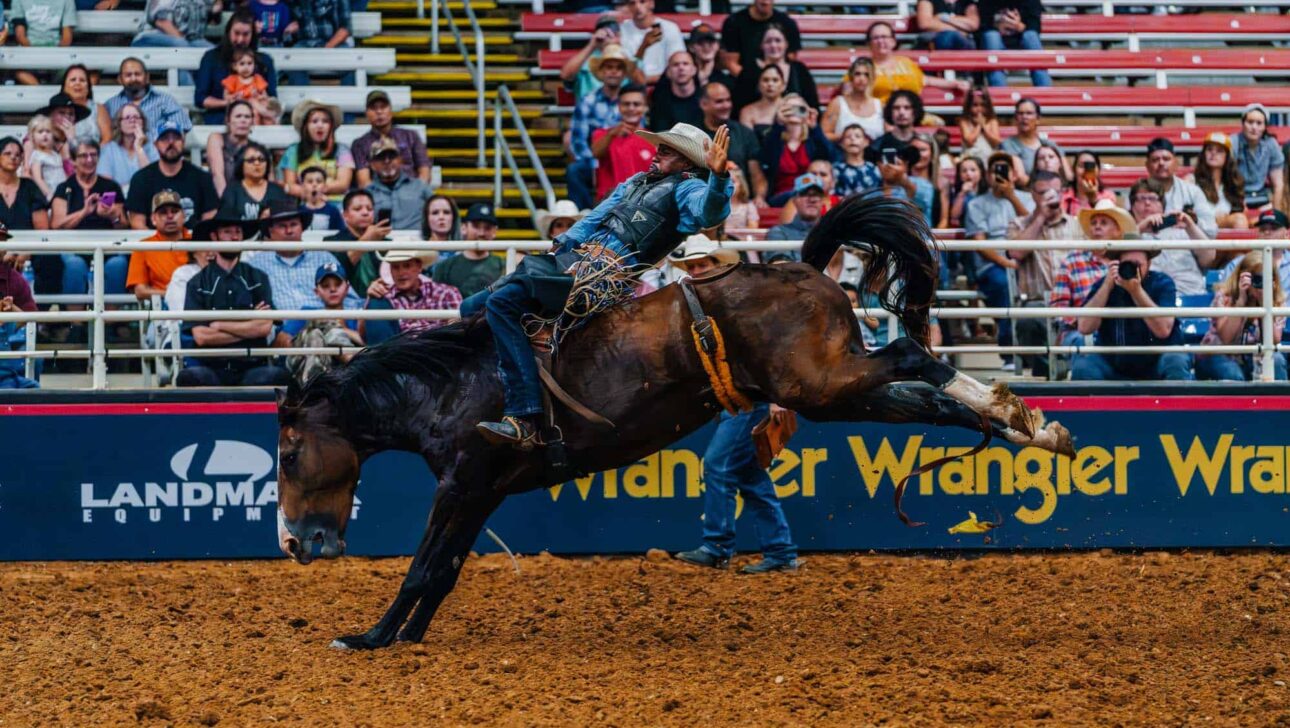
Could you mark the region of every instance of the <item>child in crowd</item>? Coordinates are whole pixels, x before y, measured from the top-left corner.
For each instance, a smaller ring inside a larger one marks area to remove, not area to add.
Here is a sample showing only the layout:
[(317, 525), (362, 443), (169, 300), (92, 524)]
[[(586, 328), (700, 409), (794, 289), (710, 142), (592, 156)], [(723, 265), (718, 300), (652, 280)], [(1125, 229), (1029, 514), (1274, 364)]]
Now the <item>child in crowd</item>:
[(277, 101), (267, 94), (268, 84), (266, 79), (257, 72), (255, 51), (248, 48), (241, 48), (233, 50), (231, 66), (232, 73), (222, 81), (226, 100), (244, 99), (250, 102), (255, 111), (257, 124), (275, 124), (281, 110), (276, 115), (268, 105), (268, 101)]
[[(329, 262), (318, 267), (315, 274), (315, 293), (317, 301), (305, 306), (306, 310), (327, 310), (336, 312), (337, 319), (299, 320), (286, 321), (283, 326), (283, 333), (291, 337), (293, 346), (303, 348), (348, 347), (361, 347), (364, 343), (356, 320), (345, 318), (345, 303), (350, 288), (339, 262)], [(338, 355), (308, 355), (288, 358), (288, 366), (302, 384), (316, 375), (350, 359), (352, 354)]]
[(730, 213), (725, 222), (727, 228), (733, 229), (756, 228), (759, 223), (759, 215), (756, 205), (752, 202), (749, 186), (740, 167), (732, 162), (727, 165), (735, 186), (730, 202)]
[(32, 145), (23, 168), (23, 174), (35, 182), (47, 199), (52, 199), (53, 191), (67, 179), (63, 158), (57, 150), (52, 120), (47, 116), (38, 113), (28, 122), (28, 135)]
[(309, 167), (301, 172), (300, 179), (304, 195), (301, 207), (307, 229), (314, 230), (338, 231), (345, 229), (342, 214), (336, 205), (328, 200), (325, 192), (326, 174), (321, 167)]
[(843, 161), (834, 164), (835, 194), (843, 198), (880, 187), (882, 183), (880, 174), (876, 165), (865, 161), (864, 154), (869, 144), (868, 137), (859, 125), (852, 125), (845, 128), (839, 141), (844, 157)]
[(280, 0), (252, 0), (247, 5), (256, 20), (256, 27), (259, 34), (259, 46), (264, 47), (283, 47), (286, 43), (287, 37), (295, 34), (299, 28), (299, 23), (294, 20), (289, 6)]

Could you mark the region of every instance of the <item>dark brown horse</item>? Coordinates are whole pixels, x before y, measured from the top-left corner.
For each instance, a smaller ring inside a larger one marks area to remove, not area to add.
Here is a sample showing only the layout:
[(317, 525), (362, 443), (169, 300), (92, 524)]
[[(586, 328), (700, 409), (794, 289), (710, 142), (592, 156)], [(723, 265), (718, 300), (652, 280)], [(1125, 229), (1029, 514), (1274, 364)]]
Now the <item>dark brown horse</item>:
[[(703, 307), (723, 331), (736, 386), (752, 399), (777, 403), (816, 421), (870, 421), (954, 425), (979, 430), (984, 415), (996, 433), (1015, 443), (1071, 453), (1070, 436), (1056, 423), (1046, 425), (1003, 387), (990, 388), (957, 372), (927, 353), (928, 309), (934, 294), (935, 267), (930, 234), (917, 211), (903, 201), (868, 196), (842, 202), (821, 220), (803, 246), (803, 263), (776, 266), (744, 265), (695, 286)], [(311, 561), (313, 543), (320, 540), (322, 557), (339, 556), (362, 462), (380, 451), (395, 449), (422, 454), (439, 482), (432, 513), (405, 580), (385, 615), (367, 633), (335, 640), (339, 648), (376, 648), (396, 640), (421, 641), (438, 606), (450, 591), (485, 521), (507, 495), (563, 483), (570, 473), (554, 471), (541, 452), (522, 453), (486, 444), (474, 429), (477, 421), (494, 419), (503, 406), (492, 337), (481, 317), (399, 338), (358, 354), (347, 366), (319, 375), (301, 391), (289, 390), (279, 398), (279, 536), (284, 552), (303, 564)], [(690, 334), (691, 315), (678, 286), (670, 286), (596, 317), (563, 341), (553, 373), (572, 396), (616, 424), (616, 429), (599, 428), (560, 407), (557, 413), (572, 464), (583, 473), (621, 467), (663, 448), (712, 419), (719, 409)], [(820, 272), (843, 242), (873, 253), (866, 277), (890, 270), (894, 286), (884, 298), (912, 336), (866, 354), (856, 319), (841, 288)]]

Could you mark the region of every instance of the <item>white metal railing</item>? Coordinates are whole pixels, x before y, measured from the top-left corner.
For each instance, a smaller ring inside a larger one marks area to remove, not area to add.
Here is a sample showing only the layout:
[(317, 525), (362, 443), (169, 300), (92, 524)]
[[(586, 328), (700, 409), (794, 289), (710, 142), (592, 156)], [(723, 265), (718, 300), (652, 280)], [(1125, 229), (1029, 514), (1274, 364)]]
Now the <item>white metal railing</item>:
[[(89, 310), (0, 313), (0, 322), (92, 322), (93, 333), (89, 350), (0, 351), (0, 358), (88, 358), (92, 360), (93, 388), (106, 388), (106, 362), (108, 358), (164, 356), (290, 356), (340, 353), (358, 350), (350, 347), (325, 347), (313, 349), (255, 348), (194, 349), (186, 350), (117, 349), (107, 351), (104, 325), (110, 322), (242, 320), (333, 319), (337, 312), (321, 310), (217, 311), (105, 310), (111, 299), (102, 293), (104, 254), (139, 250), (328, 251), (378, 251), (390, 249), (391, 242), (248, 242), (226, 243), (184, 241), (180, 242), (90, 241), (76, 235), (74, 240), (9, 241), (6, 248), (19, 253), (90, 252), (94, 257), (92, 306)], [(1273, 357), (1276, 352), (1290, 352), (1290, 345), (1274, 342), (1273, 318), (1290, 315), (1290, 306), (1273, 306), (1270, 298), (1258, 307), (1083, 308), (1045, 307), (935, 307), (931, 314), (948, 320), (984, 317), (1051, 319), (1090, 316), (1113, 318), (1260, 316), (1263, 340), (1257, 344), (1214, 346), (1175, 345), (1140, 347), (1084, 345), (1011, 346), (973, 345), (942, 347), (943, 352), (1047, 355), (1110, 352), (1119, 354), (1181, 352), (1221, 354), (1252, 354), (1262, 357), (1262, 377), (1269, 381), (1274, 375)], [(1267, 261), (1272, 259), (1272, 251), (1290, 249), (1290, 240), (1204, 241), (1024, 241), (990, 240), (986, 241), (949, 241), (938, 244), (945, 250), (1169, 250), (1202, 248), (1235, 251), (1261, 248)], [(398, 247), (428, 252), (491, 251), (506, 252), (508, 270), (513, 270), (521, 252), (544, 252), (550, 249), (550, 241), (402, 241)], [(450, 320), (458, 318), (458, 311), (346, 310), (343, 318), (367, 320), (422, 319)], [(727, 241), (721, 245), (732, 250), (767, 252), (800, 249), (801, 241)], [(1273, 291), (1274, 265), (1263, 266), (1263, 290)]]
[(532, 198), (520, 167), (503, 132), (504, 111), (512, 120), (527, 157), (536, 175), (545, 199), (544, 209), (551, 210), (556, 201), (552, 185), (516, 105), (507, 86), (503, 84), (498, 87), (494, 107), (494, 209), (500, 209), (503, 203), (503, 166), (509, 168), (515, 187), (519, 190), (522, 201), (528, 210), (534, 227), (538, 227), (537, 207)]

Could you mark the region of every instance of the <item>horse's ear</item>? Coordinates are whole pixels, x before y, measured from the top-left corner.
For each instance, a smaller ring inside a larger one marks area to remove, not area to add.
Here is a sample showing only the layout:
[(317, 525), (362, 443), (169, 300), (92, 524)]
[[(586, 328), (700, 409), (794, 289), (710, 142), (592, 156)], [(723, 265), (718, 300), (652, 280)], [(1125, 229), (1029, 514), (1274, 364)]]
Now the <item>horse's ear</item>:
[(276, 406), (281, 410), (286, 404), (289, 397), (288, 390), (280, 387), (275, 389)]

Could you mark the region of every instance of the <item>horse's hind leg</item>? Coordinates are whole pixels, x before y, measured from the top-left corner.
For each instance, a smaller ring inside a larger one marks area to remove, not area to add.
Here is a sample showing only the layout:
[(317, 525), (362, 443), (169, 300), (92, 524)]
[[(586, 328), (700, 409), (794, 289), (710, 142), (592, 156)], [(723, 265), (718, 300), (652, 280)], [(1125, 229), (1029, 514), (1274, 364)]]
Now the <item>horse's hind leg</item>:
[(1005, 430), (1014, 433), (1009, 438), (1049, 449), (1059, 444), (1055, 431), (1044, 436), (1042, 416), (1032, 411), (1003, 385), (991, 388), (965, 375), (934, 357), (912, 339), (902, 338), (866, 356), (852, 355), (843, 357), (836, 366), (828, 366), (824, 386), (802, 403), (776, 400), (779, 404), (797, 409), (811, 419), (844, 420), (869, 419), (857, 416), (856, 407), (865, 405), (867, 393), (881, 386), (901, 382), (919, 381), (931, 385), (975, 412), (1001, 424)]
[[(897, 424), (919, 423), (937, 426), (955, 426), (978, 432), (981, 430), (981, 416), (966, 405), (934, 387), (921, 383), (897, 383), (884, 386), (866, 393), (860, 400), (858, 413), (852, 413), (852, 419)], [(992, 423), (992, 434), (1019, 445), (1033, 445), (1048, 450), (1073, 456), (1074, 450), (1069, 432), (1056, 421), (1046, 425), (1032, 437), (997, 423)]]

